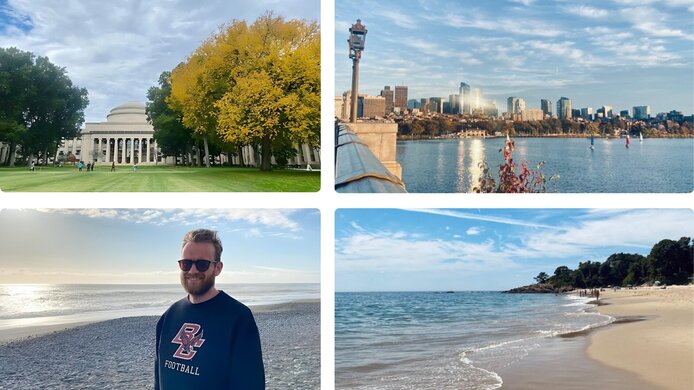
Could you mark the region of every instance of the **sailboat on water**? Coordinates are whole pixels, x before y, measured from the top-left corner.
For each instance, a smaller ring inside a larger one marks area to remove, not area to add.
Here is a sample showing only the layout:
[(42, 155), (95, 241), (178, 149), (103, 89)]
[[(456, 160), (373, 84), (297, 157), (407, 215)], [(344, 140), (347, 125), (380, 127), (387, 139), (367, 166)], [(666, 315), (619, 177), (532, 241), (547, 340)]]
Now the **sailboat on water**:
[(625, 147), (628, 148), (629, 148), (630, 141), (630, 137), (628, 133), (626, 136), (626, 142)]
[(639, 142), (642, 143), (643, 143), (643, 139), (641, 131), (639, 134)]
[(590, 140), (590, 149), (593, 150), (594, 150), (594, 135), (595, 134), (591, 133)]

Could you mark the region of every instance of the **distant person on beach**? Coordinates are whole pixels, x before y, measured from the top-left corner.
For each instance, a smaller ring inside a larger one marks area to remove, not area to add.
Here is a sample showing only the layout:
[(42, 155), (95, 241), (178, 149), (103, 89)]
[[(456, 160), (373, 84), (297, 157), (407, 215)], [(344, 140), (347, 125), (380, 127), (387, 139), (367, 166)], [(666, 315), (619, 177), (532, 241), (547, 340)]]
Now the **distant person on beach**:
[(158, 321), (156, 328), (155, 380), (154, 389), (237, 389), (252, 390), (265, 388), (265, 376), (259, 334), (253, 315), (249, 308), (215, 287), (215, 277), (221, 273), (223, 266), (221, 261), (222, 245), (215, 231), (200, 229), (186, 233), (183, 239), (182, 258), (179, 262), (181, 286), (189, 295), (171, 306)]
[(111, 172), (115, 172), (116, 171), (115, 160), (112, 162), (111, 171)]

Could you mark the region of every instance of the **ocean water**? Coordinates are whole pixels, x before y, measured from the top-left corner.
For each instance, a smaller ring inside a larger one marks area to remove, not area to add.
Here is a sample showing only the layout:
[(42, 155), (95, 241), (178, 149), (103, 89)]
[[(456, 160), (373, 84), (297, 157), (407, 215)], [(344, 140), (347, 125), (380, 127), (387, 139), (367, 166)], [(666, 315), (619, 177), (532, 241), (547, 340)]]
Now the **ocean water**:
[(488, 390), (500, 388), (504, 380), (496, 372), (513, 364), (539, 348), (553, 337), (611, 323), (615, 319), (597, 313), (587, 299), (566, 295), (540, 294), (505, 294), (498, 292), (464, 292), (446, 293), (424, 292), (384, 292), (380, 293), (335, 293), (335, 387), (342, 389), (449, 389)]
[[(533, 169), (540, 160), (547, 162), (543, 170), (546, 176), (560, 175), (555, 185), (548, 185), (548, 192), (571, 193), (684, 193), (694, 191), (694, 139), (646, 139), (640, 144), (637, 138), (631, 140), (630, 148), (625, 148), (625, 139), (596, 139), (594, 151), (589, 150), (589, 139), (551, 138), (515, 138), (514, 160), (518, 165), (527, 159)], [(479, 180), (479, 162), (486, 159), (496, 178), (498, 174), (498, 167), (503, 161), (503, 155), (497, 151), (505, 146), (505, 138), (459, 139), (399, 141), (397, 145), (397, 160), (402, 166), (403, 180), (409, 192), (444, 193), (470, 192)]]
[[(65, 324), (87, 321), (97, 321), (123, 317), (149, 315), (161, 315), (171, 304), (184, 297), (185, 293), (179, 285), (140, 285), (34, 284), (29, 285), (11, 284), (0, 284), (0, 330), (29, 326)], [(218, 284), (217, 288), (223, 290), (248, 306), (276, 304), (306, 299), (320, 299), (320, 284)]]

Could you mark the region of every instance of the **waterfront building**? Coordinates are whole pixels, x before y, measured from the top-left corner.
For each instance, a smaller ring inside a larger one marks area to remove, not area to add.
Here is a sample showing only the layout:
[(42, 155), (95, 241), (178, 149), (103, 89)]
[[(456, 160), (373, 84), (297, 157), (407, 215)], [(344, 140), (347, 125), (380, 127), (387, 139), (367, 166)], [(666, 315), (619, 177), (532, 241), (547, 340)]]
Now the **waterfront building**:
[(461, 81), (459, 89), (459, 103), (461, 111), (460, 114), (466, 115), (471, 113), (471, 89), (470, 85)]
[(509, 114), (520, 114), (525, 108), (525, 102), (523, 99), (516, 97), (509, 97), (507, 100), (507, 112), (509, 112)]
[(552, 101), (548, 99), (541, 99), (541, 108), (543, 112), (543, 114), (549, 117), (553, 117), (552, 105)]
[(380, 91), (380, 96), (384, 97), (385, 101), (385, 113), (389, 113), (393, 111), (394, 103), (394, 91), (390, 89), (390, 86), (384, 86), (384, 89)]
[(516, 114), (522, 114), (524, 110), (525, 112), (526, 107), (524, 99), (518, 98), (515, 102), (514, 106), (514, 110), (513, 113)]
[(521, 112), (520, 114), (523, 121), (538, 121), (543, 119), (544, 115), (544, 113), (542, 109), (536, 108), (528, 108)]
[(625, 118), (629, 118), (629, 110), (624, 110), (620, 111), (620, 117)]
[(571, 100), (565, 97), (561, 97), (557, 102), (556, 106), (557, 110), (557, 117), (560, 119), (568, 119), (572, 116), (572, 111)]
[(572, 118), (579, 118), (581, 117), (581, 113), (580, 109), (572, 109)]
[(451, 94), (450, 96), (449, 94), (449, 100), (451, 109), (451, 113), (456, 114), (460, 113), (459, 99), (459, 95), (455, 94)]
[(589, 120), (593, 120), (593, 111), (592, 107), (588, 107), (586, 108), (581, 108), (580, 111), (580, 116), (584, 119)]
[(429, 105), (430, 101), (429, 98), (421, 98), (420, 101), (420, 109), (422, 113), (426, 113), (429, 112)]
[(484, 114), (489, 117), (498, 117), (499, 115), (498, 109), (495, 101), (488, 101), (484, 108)]
[(360, 95), (358, 99), (359, 105), (358, 109), (359, 117), (364, 118), (380, 118), (386, 115), (386, 99), (382, 96), (376, 96)]
[(472, 88), (471, 92), (472, 98), (471, 96), (472, 102), (472, 110), (477, 110), (481, 109), (481, 92), (479, 88)]
[(411, 110), (420, 108), (420, 104), (421, 105), (419, 101), (415, 99), (409, 99), (407, 103), (407, 109), (411, 111)]
[(394, 106), (400, 108), (402, 113), (408, 105), (408, 86), (400, 86), (396, 85), (394, 92)]
[(647, 106), (634, 106), (633, 109), (633, 118), (639, 120), (649, 119), (651, 116), (651, 110), (650, 106), (646, 105)]
[(613, 115), (613, 108), (610, 106), (603, 106), (597, 110), (598, 113), (602, 113), (603, 114), (602, 117), (605, 118), (611, 118)]
[(341, 96), (335, 96), (334, 100), (335, 108), (335, 118), (339, 119), (343, 119), (343, 110), (344, 106), (343, 97)]
[(429, 112), (436, 113), (443, 113), (443, 106), (444, 98), (442, 97), (431, 97), (429, 100)]

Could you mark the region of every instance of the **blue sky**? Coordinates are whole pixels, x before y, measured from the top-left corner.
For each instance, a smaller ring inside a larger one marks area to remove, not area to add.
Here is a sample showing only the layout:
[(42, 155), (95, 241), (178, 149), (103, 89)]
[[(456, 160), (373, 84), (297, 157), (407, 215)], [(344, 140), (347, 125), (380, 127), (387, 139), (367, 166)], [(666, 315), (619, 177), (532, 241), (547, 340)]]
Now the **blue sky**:
[(445, 209), (426, 210), (372, 209), (339, 209), (336, 213), (336, 276), (335, 291), (418, 291), (441, 290), (503, 290), (534, 283), (533, 277), (544, 271), (550, 275), (561, 264), (575, 269), (580, 261), (604, 261), (610, 254), (622, 252), (647, 255), (654, 244), (663, 239), (677, 239), (694, 234), (694, 215), (690, 209), (637, 209), (627, 210), (605, 209), (590, 210), (580, 209)]
[(206, 0), (202, 2), (183, 0), (142, 0), (108, 1), (68, 0), (63, 1), (41, 0), (0, 0), (0, 47), (14, 47), (48, 57), (55, 64), (65, 68), (73, 82), (89, 91), (90, 106), (86, 109), (86, 121), (91, 122), (104, 121), (111, 108), (128, 101), (146, 102), (146, 90), (156, 84), (161, 71), (172, 69), (194, 51), (197, 46), (224, 24), (236, 19), (253, 21), (267, 10), (272, 10), (277, 15), (291, 18), (320, 20), (320, 0), (258, 0), (252, 1)]
[(572, 98), (573, 108), (610, 106), (619, 111), (639, 105), (650, 105), (653, 113), (677, 109), (689, 114), (694, 113), (694, 3), (690, 0), (667, 0), (543, 1), (527, 0), (455, 1), (423, 0), (408, 2), (384, 0), (377, 3), (365, 0), (337, 0), (335, 30), (336, 94), (351, 88), (351, 62), (348, 58), (348, 29), (359, 17), (368, 30), (365, 49), (360, 65), (360, 92), (377, 95), (384, 85), (409, 85), (409, 98), (440, 96), (446, 97), (457, 92), (461, 80), (480, 89), (484, 98), (496, 101), (500, 112), (506, 110), (506, 97), (515, 96), (525, 99), (527, 107), (540, 108), (540, 98), (549, 98), (554, 104), (562, 96)]
[(181, 239), (186, 232), (198, 228), (209, 228), (218, 231), (223, 244), (222, 260), (226, 265), (217, 280), (221, 283), (320, 283), (320, 212), (316, 209), (124, 209), (45, 209), (41, 210), (2, 210), (0, 214), (0, 283), (178, 283), (179, 270), (176, 261), (180, 259)]

